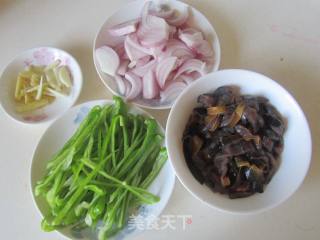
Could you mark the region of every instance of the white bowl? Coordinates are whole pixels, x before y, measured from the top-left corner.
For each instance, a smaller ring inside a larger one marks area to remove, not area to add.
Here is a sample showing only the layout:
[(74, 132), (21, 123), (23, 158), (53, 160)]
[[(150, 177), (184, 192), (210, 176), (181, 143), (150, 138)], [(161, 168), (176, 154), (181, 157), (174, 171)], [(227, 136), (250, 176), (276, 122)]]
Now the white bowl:
[[(183, 185), (196, 197), (214, 208), (228, 212), (245, 214), (261, 212), (274, 207), (285, 201), (298, 189), (306, 175), (310, 164), (312, 143), (308, 124), (303, 112), (293, 97), (284, 88), (274, 81), (267, 77), (254, 72), (243, 70), (222, 70), (207, 75), (192, 84), (179, 96), (171, 110), (168, 119), (166, 131), (166, 143), (168, 150), (169, 158), (173, 166), (177, 176)], [(240, 87), (241, 94), (248, 94), (266, 96), (287, 121), (287, 128), (284, 135), (284, 148), (281, 157), (281, 165), (269, 184), (265, 187), (265, 192), (261, 194), (257, 193), (250, 197), (239, 199), (229, 199), (227, 196), (212, 192), (207, 186), (201, 184), (194, 178), (186, 164), (182, 147), (182, 136), (185, 127), (193, 108), (197, 106), (197, 98), (200, 94), (212, 92), (219, 87), (226, 85), (234, 85)]]
[[(108, 30), (112, 26), (140, 17), (145, 1), (134, 1), (125, 5), (108, 18), (101, 27), (94, 41), (93, 52), (93, 56), (95, 67), (104, 85), (115, 95), (121, 96), (118, 91), (114, 78), (106, 74), (101, 71), (100, 66), (97, 62), (95, 55), (95, 49), (105, 45), (112, 45), (115, 43), (111, 41), (113, 41), (114, 37), (110, 37)], [(190, 14), (188, 24), (197, 28), (202, 31), (211, 44), (215, 54), (214, 57), (215, 60), (212, 69), (209, 71), (215, 71), (219, 68), (220, 62), (220, 46), (219, 42), (218, 37), (213, 27), (206, 17), (200, 12), (196, 9), (189, 5), (185, 3), (180, 1), (170, 0), (159, 0), (154, 2), (159, 2), (167, 4), (171, 7), (178, 10), (184, 8), (185, 6), (189, 6)], [(172, 107), (174, 101), (170, 103), (162, 104), (157, 100), (147, 100), (142, 98), (138, 98), (131, 101), (133, 103), (141, 107), (153, 109), (168, 109)]]
[[(73, 105), (79, 97), (82, 87), (83, 79), (80, 67), (77, 61), (68, 53), (60, 49), (49, 47), (38, 47), (36, 48), (30, 49), (23, 52), (14, 58), (5, 68), (0, 78), (1, 87), (0, 88), (0, 101), (3, 108), (8, 115), (13, 119), (19, 122), (30, 124), (49, 122), (61, 115)], [(30, 112), (21, 114), (16, 112), (15, 109), (14, 90), (18, 73), (31, 64), (36, 65), (47, 65), (51, 63), (56, 59), (60, 59), (64, 65), (67, 65), (71, 73), (73, 84), (70, 94), (65, 97), (58, 97), (50, 104), (43, 108)]]
[[(34, 152), (31, 167), (31, 187), (33, 200), (42, 217), (48, 215), (48, 205), (44, 198), (45, 197), (36, 197), (34, 194), (34, 189), (37, 181), (38, 181), (45, 175), (47, 162), (64, 144), (73, 134), (92, 107), (98, 105), (113, 104), (113, 101), (109, 100), (96, 100), (94, 101), (86, 102), (79, 105), (75, 106), (70, 109), (58, 119), (52, 123), (42, 136)], [(174, 187), (175, 179), (175, 175), (169, 161), (167, 161), (162, 168), (158, 175), (148, 189), (152, 193), (159, 196), (160, 200), (158, 203), (150, 205), (142, 205), (135, 215), (143, 218), (143, 221), (147, 224), (151, 224), (150, 220), (159, 216), (168, 202)], [(60, 234), (71, 239), (93, 240), (97, 239), (96, 234), (86, 228), (77, 233), (70, 228), (58, 229)], [(127, 226), (116, 235), (113, 239), (128, 239), (142, 232), (141, 227), (133, 225)], [(134, 114), (141, 114), (151, 118), (153, 117), (149, 114), (136, 106), (129, 105), (129, 111)], [(164, 130), (158, 122), (161, 131), (164, 135)], [(41, 224), (39, 221), (39, 229)]]

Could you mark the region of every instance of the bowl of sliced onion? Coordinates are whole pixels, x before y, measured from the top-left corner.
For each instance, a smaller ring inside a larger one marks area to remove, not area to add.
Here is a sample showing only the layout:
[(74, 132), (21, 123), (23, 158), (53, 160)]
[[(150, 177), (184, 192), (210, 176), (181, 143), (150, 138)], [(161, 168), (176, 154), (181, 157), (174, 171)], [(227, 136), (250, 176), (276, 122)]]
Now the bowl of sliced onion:
[(113, 94), (121, 96), (127, 100), (141, 107), (156, 109), (167, 109), (171, 107), (178, 96), (188, 85), (200, 77), (218, 69), (220, 62), (220, 46), (218, 37), (213, 27), (204, 15), (189, 5), (179, 1), (160, 0), (156, 1), (134, 1), (124, 6), (107, 19), (100, 29), (95, 39), (93, 49), (93, 58), (96, 69), (103, 83)]
[(16, 56), (6, 67), (1, 76), (0, 101), (3, 108), (10, 117), (19, 122), (30, 124), (49, 122), (57, 118), (67, 110), (75, 103), (79, 96), (82, 88), (82, 73), (79, 65), (75, 59), (68, 53), (60, 49), (49, 47), (38, 47), (29, 49)]

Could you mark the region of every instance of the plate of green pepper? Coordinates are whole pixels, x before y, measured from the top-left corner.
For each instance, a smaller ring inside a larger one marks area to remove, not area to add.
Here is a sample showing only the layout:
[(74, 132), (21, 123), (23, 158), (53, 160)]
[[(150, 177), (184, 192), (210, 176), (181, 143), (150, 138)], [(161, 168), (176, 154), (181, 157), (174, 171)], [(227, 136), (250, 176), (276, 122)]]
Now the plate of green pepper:
[(115, 96), (113, 101), (107, 100), (100, 100), (87, 102), (72, 108), (50, 126), (41, 138), (34, 152), (31, 170), (31, 185), (34, 202), (44, 219), (39, 224), (44, 232), (56, 231), (71, 239), (118, 239), (127, 238), (138, 233), (142, 230), (129, 223), (131, 216), (154, 217), (158, 216), (167, 204), (173, 189), (175, 180), (175, 175), (169, 163), (166, 149), (164, 145), (164, 130), (156, 120), (150, 115), (139, 108), (123, 102), (121, 98)]

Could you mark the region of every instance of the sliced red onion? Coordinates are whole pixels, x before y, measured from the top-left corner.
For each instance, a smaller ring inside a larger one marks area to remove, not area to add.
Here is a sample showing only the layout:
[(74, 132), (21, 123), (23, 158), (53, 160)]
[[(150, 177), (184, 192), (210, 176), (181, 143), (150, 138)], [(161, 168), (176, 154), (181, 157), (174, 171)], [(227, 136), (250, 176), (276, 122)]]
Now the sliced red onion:
[(201, 76), (202, 75), (197, 72), (193, 72), (188, 74), (183, 74), (179, 76), (176, 80), (177, 81), (182, 81), (186, 83), (187, 85), (191, 84), (195, 80), (201, 77)]
[(198, 72), (194, 71), (196, 72), (193, 72), (189, 73), (189, 76), (193, 78), (193, 80), (195, 80), (201, 77), (202, 75)]
[(146, 22), (146, 19), (149, 14), (149, 11), (152, 5), (152, 1), (146, 1), (143, 7), (141, 14), (141, 22)]
[(191, 27), (184, 27), (186, 28), (181, 28), (179, 29), (179, 33), (191, 34), (191, 35), (196, 33), (201, 32), (201, 31), (195, 28)]
[(156, 78), (161, 89), (162, 88), (163, 88), (170, 74), (177, 66), (177, 57), (171, 56), (173, 57), (167, 57), (160, 61), (156, 68)]
[(128, 64), (128, 68), (131, 69), (135, 67), (137, 63), (137, 61), (132, 61)]
[(95, 55), (99, 65), (100, 65), (101, 71), (112, 76), (116, 76), (115, 75), (120, 63), (120, 60), (118, 55), (112, 48), (105, 46), (104, 46), (95, 50)]
[(119, 57), (119, 58), (124, 59), (125, 59), (125, 55), (126, 55), (124, 47), (124, 43), (120, 43), (114, 47), (113, 48), (117, 53)]
[(127, 54), (125, 50), (124, 53), (122, 57), (122, 59), (129, 60), (129, 56)]
[(164, 43), (158, 46), (154, 47), (151, 48), (152, 54), (152, 55), (155, 59), (159, 60), (159, 58), (162, 54), (163, 56), (163, 51), (167, 44), (165, 41)]
[(137, 30), (138, 22), (139, 24), (139, 19), (134, 19), (136, 20), (131, 20), (114, 26), (108, 30), (111, 35), (116, 36), (121, 36), (129, 34), (136, 31)]
[(141, 93), (142, 89), (142, 82), (140, 77), (135, 74), (131, 72), (127, 72), (125, 75), (125, 80), (126, 78), (129, 82), (131, 86), (131, 88), (126, 97), (129, 100), (131, 100), (135, 98)]
[(120, 59), (129, 60), (129, 58), (127, 54), (124, 46), (124, 42), (119, 44), (113, 48), (118, 54), (120, 58)]
[(159, 17), (155, 16), (149, 14), (149, 9), (150, 3), (149, 1), (145, 3), (142, 13), (141, 22), (140, 26), (137, 32), (139, 39), (142, 45), (149, 47), (153, 47), (158, 46), (162, 44), (168, 40), (169, 34), (169, 26), (165, 20)]
[(212, 48), (209, 43), (209, 42), (204, 39), (202, 32), (198, 31), (197, 29), (191, 28), (185, 28), (187, 29), (180, 30), (179, 33), (179, 37), (181, 41), (182, 41), (198, 55), (201, 57), (212, 57), (214, 54)]
[(131, 86), (131, 85), (128, 80), (124, 79), (123, 78), (124, 85), (125, 83), (126, 90), (124, 96), (128, 96), (130, 92), (132, 87)]
[(151, 58), (152, 57), (148, 55), (148, 56), (143, 57), (137, 60), (138, 61), (133, 61), (129, 63), (128, 68), (132, 69), (133, 68), (137, 66), (137, 67), (142, 66), (148, 63)]
[(201, 57), (205, 58), (209, 58), (209, 59), (213, 57), (214, 55), (214, 53), (212, 47), (209, 43), (209, 42), (205, 40), (200, 40), (194, 47), (194, 51)]
[(194, 80), (193, 77), (188, 74), (183, 74), (178, 77), (176, 79), (177, 82), (183, 82), (187, 84), (187, 85), (191, 84)]
[(150, 50), (144, 47), (139, 44), (138, 39), (136, 34), (132, 33), (132, 34), (127, 35), (124, 43), (125, 50), (128, 56), (131, 61), (135, 61), (143, 57), (150, 55)]
[(119, 67), (118, 66), (117, 74), (121, 76), (124, 76), (127, 71), (128, 65), (129, 64), (129, 60), (122, 60)]
[(202, 33), (192, 28), (190, 28), (180, 31), (179, 32), (179, 36), (180, 40), (184, 42), (189, 48), (194, 48), (198, 45), (200, 41), (203, 41), (203, 37)]
[(169, 49), (167, 48), (178, 46), (178, 47), (183, 46), (181, 47), (187, 48), (187, 47), (183, 42), (178, 39), (169, 39), (166, 45), (166, 49)]
[(138, 61), (137, 59), (136, 67), (144, 66), (145, 65), (150, 61), (152, 57), (150, 56), (146, 56), (142, 58), (141, 57)]
[(159, 94), (159, 90), (155, 76), (154, 72), (151, 70), (149, 70), (146, 75), (144, 75), (142, 80), (143, 86), (143, 97), (146, 99), (151, 99), (155, 98)]
[(177, 33), (177, 27), (169, 25), (169, 39), (173, 39), (174, 38), (176, 33)]
[(109, 46), (110, 47), (114, 48), (121, 44), (123, 45), (124, 44), (125, 36), (113, 36), (108, 32), (106, 32), (105, 35), (106, 39), (105, 44)]
[(212, 57), (201, 57), (199, 58), (200, 60), (205, 62), (206, 64), (206, 68), (208, 69), (212, 69), (214, 65), (215, 61), (214, 56), (210, 56)]
[(144, 99), (152, 99), (159, 96), (160, 89), (164, 89), (161, 93), (161, 102), (166, 102), (173, 101), (185, 87), (199, 77), (207, 73), (207, 71), (214, 62), (212, 46), (204, 38), (202, 32), (194, 28), (187, 27), (187, 23), (189, 15), (189, 8), (186, 7), (178, 11), (172, 9), (166, 5), (156, 5), (151, 1), (147, 1), (144, 6), (142, 12), (141, 19), (133, 21), (126, 22), (113, 27), (109, 31), (110, 39), (116, 36), (120, 39), (115, 39), (114, 42), (121, 42), (117, 45), (109, 45), (113, 46), (120, 59), (120, 65), (117, 69), (116, 81), (120, 93), (126, 96), (127, 99), (133, 99), (141, 94)]
[(170, 39), (167, 44), (166, 49), (164, 52), (165, 56), (175, 56), (179, 58), (184, 57), (193, 58), (195, 57), (193, 53), (182, 41), (174, 39)]
[(130, 71), (137, 75), (141, 77), (142, 77), (150, 70), (154, 70), (156, 66), (157, 62), (154, 58), (153, 60), (149, 61), (149, 62), (142, 66), (137, 66)]
[(178, 39), (171, 39), (167, 42), (166, 49), (166, 50), (170, 50), (172, 48), (181, 48), (189, 51), (187, 52), (190, 54), (192, 54), (191, 50), (189, 49), (185, 43)]
[(140, 41), (143, 46), (150, 47), (155, 47), (160, 45), (164, 43), (168, 40), (169, 36), (169, 26), (165, 21), (164, 19), (155, 16), (149, 15), (147, 17), (147, 21), (146, 23), (142, 23), (140, 28), (138, 29), (137, 33)]
[(172, 82), (162, 91), (160, 93), (161, 102), (166, 102), (170, 103), (176, 99), (182, 91), (186, 88), (187, 84), (186, 84), (183, 82)]
[(152, 6), (150, 6), (149, 13), (158, 17), (166, 19), (172, 17), (172, 16), (174, 13), (174, 11), (169, 5), (165, 4), (152, 4)]
[(176, 70), (175, 70), (173, 71), (169, 74), (169, 75), (163, 88), (163, 89), (167, 88), (167, 86), (173, 82), (173, 78), (175, 77)]
[(115, 81), (117, 85), (118, 91), (120, 94), (124, 96), (126, 93), (127, 88), (123, 78), (121, 76), (117, 75), (115, 75)]
[(170, 25), (179, 26), (183, 25), (188, 19), (189, 17), (189, 8), (190, 7), (186, 6), (181, 10), (183, 11), (179, 12), (175, 10), (174, 14), (169, 18), (166, 19), (167, 21)]
[(194, 56), (191, 57), (190, 55), (183, 55), (185, 56), (181, 56), (179, 59), (179, 66), (178, 64), (179, 68), (181, 66), (187, 61), (191, 59), (194, 59)]
[(188, 73), (186, 74), (193, 72), (197, 72), (201, 74), (201, 76), (205, 75), (207, 73), (206, 64), (206, 63), (201, 61), (197, 59), (189, 59), (179, 68), (174, 78), (175, 79), (181, 75), (183, 73)]

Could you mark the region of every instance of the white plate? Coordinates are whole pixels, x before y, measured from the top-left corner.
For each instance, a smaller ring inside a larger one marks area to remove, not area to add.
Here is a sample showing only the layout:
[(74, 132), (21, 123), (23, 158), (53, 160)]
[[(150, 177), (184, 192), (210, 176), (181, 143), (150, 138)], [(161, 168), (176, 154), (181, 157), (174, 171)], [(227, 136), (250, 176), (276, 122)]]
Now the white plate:
[[(109, 35), (108, 29), (113, 26), (130, 20), (136, 19), (141, 16), (142, 9), (144, 5), (145, 1), (134, 1), (127, 4), (122, 7), (111, 16), (107, 19), (101, 27), (95, 39), (93, 49), (93, 57), (96, 69), (104, 85), (115, 95), (119, 95), (117, 87), (114, 78), (102, 72), (98, 63), (95, 57), (95, 49), (105, 45), (109, 45), (111, 46), (115, 44), (113, 41), (114, 37), (107, 37), (111, 35)], [(215, 54), (214, 57), (214, 64), (210, 71), (215, 71), (219, 68), (220, 62), (220, 46), (218, 37), (213, 27), (206, 17), (200, 12), (196, 9), (186, 3), (180, 1), (170, 0), (158, 0), (154, 2), (160, 2), (168, 5), (174, 9), (182, 9), (187, 6), (189, 7), (190, 13), (189, 19), (187, 23), (191, 26), (195, 27), (202, 31), (205, 37), (212, 45)], [(142, 98), (138, 98), (131, 101), (133, 103), (141, 107), (153, 109), (167, 109), (171, 108), (174, 102), (166, 103), (162, 104), (159, 100), (147, 100)]]
[[(72, 135), (78, 127), (80, 123), (92, 107), (97, 105), (112, 104), (113, 102), (109, 100), (99, 100), (95, 101), (92, 101), (75, 106), (65, 113), (62, 117), (58, 119), (49, 127), (41, 138), (34, 152), (31, 170), (31, 186), (33, 199), (42, 216), (46, 215), (47, 211), (47, 205), (43, 197), (35, 197), (33, 190), (34, 190), (37, 181), (41, 179), (45, 174), (45, 169), (47, 162), (54, 153), (61, 148), (64, 144)], [(158, 203), (151, 205), (143, 205), (140, 207), (139, 214), (144, 217), (152, 216), (156, 217), (160, 214), (166, 205), (169, 199), (173, 189), (175, 180), (175, 174), (168, 160), (148, 190), (160, 197), (160, 201)], [(74, 239), (96, 239), (94, 233), (87, 231), (82, 232), (85, 238), (80, 238), (78, 233), (73, 232), (69, 229), (58, 230), (64, 236)], [(120, 233), (115, 236), (115, 239), (120, 239), (134, 235), (140, 232), (138, 229), (132, 229), (127, 226)], [(151, 115), (137, 107), (129, 105), (130, 112), (136, 114), (142, 114), (149, 117), (153, 117)], [(158, 122), (163, 134), (165, 132)], [(40, 228), (40, 221), (39, 223), (39, 230)]]
[[(0, 80), (1, 85), (0, 90), (0, 102), (6, 113), (13, 119), (19, 122), (28, 124), (43, 123), (51, 121), (61, 115), (73, 105), (79, 97), (82, 87), (82, 73), (79, 65), (75, 58), (68, 53), (60, 49), (49, 47), (38, 47), (36, 48), (30, 49), (23, 52), (14, 58), (14, 60), (7, 65), (2, 74)], [(69, 66), (68, 67), (72, 76), (73, 85), (69, 95), (64, 97), (58, 97), (50, 104), (40, 109), (26, 113), (17, 113), (15, 110), (14, 92), (18, 73), (31, 64), (36, 65), (48, 65), (57, 59), (61, 59), (63, 65)]]
[[(267, 77), (257, 73), (245, 70), (234, 69), (218, 71), (207, 75), (190, 85), (179, 97), (170, 112), (167, 123), (166, 132), (166, 141), (169, 157), (177, 176), (183, 185), (196, 197), (210, 206), (225, 212), (247, 214), (261, 212), (273, 208), (288, 199), (298, 188), (302, 183), (307, 173), (310, 164), (312, 144), (310, 130), (307, 121), (301, 108), (292, 96), (284, 88), (274, 81)], [(225, 195), (214, 193), (206, 186), (199, 183), (193, 176), (187, 166), (184, 156), (182, 146), (182, 137), (185, 127), (193, 108), (197, 106), (197, 99), (200, 94), (207, 93), (211, 93), (219, 87), (227, 85), (239, 86), (241, 94), (259, 95), (268, 98), (271, 104), (273, 104), (282, 115), (287, 122), (287, 126), (284, 136), (284, 148), (281, 157), (281, 163), (279, 168), (262, 194), (257, 193), (250, 197), (238, 199), (230, 199)]]

